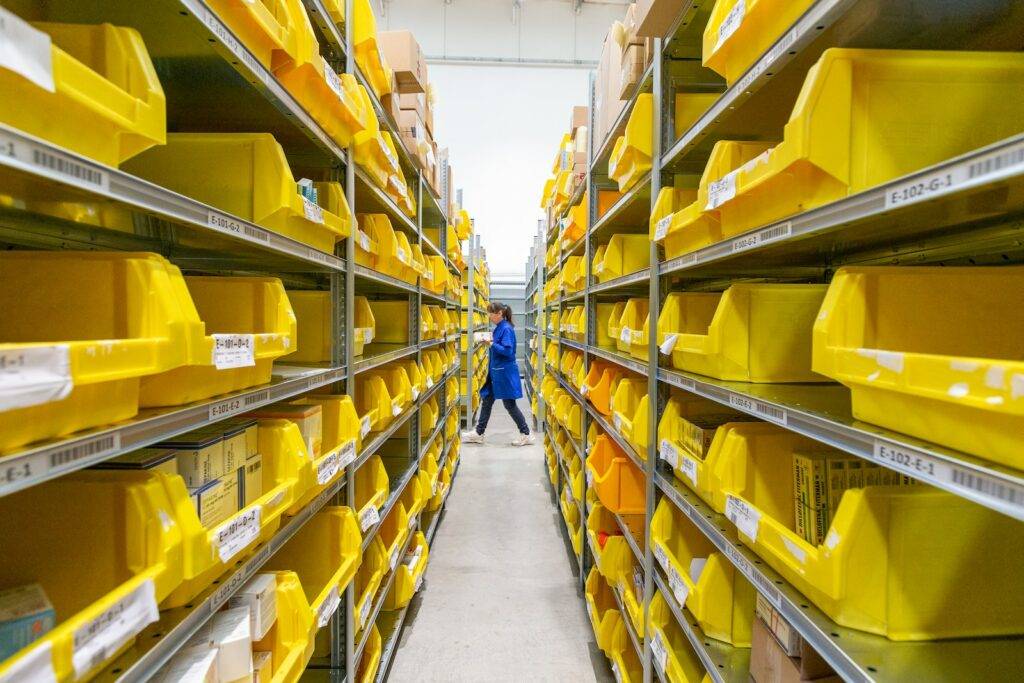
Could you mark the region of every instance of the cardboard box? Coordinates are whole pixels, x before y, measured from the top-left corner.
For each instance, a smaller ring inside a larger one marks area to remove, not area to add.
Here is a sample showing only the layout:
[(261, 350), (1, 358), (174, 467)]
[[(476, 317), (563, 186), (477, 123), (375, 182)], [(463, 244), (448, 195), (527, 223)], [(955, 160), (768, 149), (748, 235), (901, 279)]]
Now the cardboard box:
[(573, 107), (571, 116), (570, 131), (574, 139), (575, 139), (578, 128), (589, 126), (589, 110), (587, 106), (580, 106), (578, 105)]
[(406, 30), (378, 32), (378, 41), (382, 54), (394, 73), (399, 93), (420, 93), (425, 92), (427, 81), (427, 66), (420, 47), (410, 31)]
[(401, 110), (410, 110), (415, 111), (424, 122), (427, 116), (427, 97), (425, 93), (413, 93), (411, 94), (400, 94), (398, 98), (399, 104)]
[(397, 90), (397, 85), (393, 84), (392, 91), (381, 98), (382, 107), (386, 110), (397, 123), (400, 117), (401, 107), (401, 96)]
[(240, 506), (244, 508), (259, 499), (263, 494), (262, 474), (263, 470), (262, 455), (257, 453), (251, 458), (247, 459), (244, 466), (241, 470), (241, 501)]
[(211, 530), (239, 511), (239, 488), (237, 472), (231, 474), (212, 481), (199, 488), (190, 489), (190, 495), (202, 525)]
[(206, 428), (186, 433), (156, 444), (157, 448), (172, 450), (175, 454), (178, 474), (184, 479), (185, 486), (190, 489), (197, 489), (224, 475), (223, 431)]
[(258, 419), (286, 419), (290, 420), (298, 425), (310, 457), (315, 458), (320, 457), (322, 445), (322, 407), (318, 405), (291, 403), (276, 403), (251, 412), (246, 416)]
[[(39, 584), (33, 583), (0, 590), (0, 661), (5, 660), (23, 648), (47, 634), (55, 625), (55, 611), (44, 590)], [(54, 552), (59, 553), (59, 549), (55, 547)]]
[(720, 426), (730, 422), (753, 421), (757, 419), (737, 412), (714, 413), (714, 414), (697, 415), (679, 419), (680, 433), (680, 441), (689, 454), (703, 461)]
[(625, 26), (620, 22), (614, 22), (605, 39), (602, 51), (601, 61), (598, 68), (598, 80), (595, 91), (596, 99), (596, 110), (600, 123), (596, 140), (599, 146), (603, 143), (614, 124), (625, 103), (620, 97), (620, 82), (622, 67), (623, 47), (625, 39)]
[(233, 418), (220, 423), (223, 433), (224, 468), (225, 473), (234, 472), (243, 467), (247, 459), (258, 453), (258, 425), (256, 420), (252, 418)]
[(271, 683), (273, 675), (273, 670), (272, 653), (268, 651), (261, 652), (252, 652), (253, 679), (253, 683)]
[(415, 110), (401, 110), (399, 121), (399, 130), (402, 140), (411, 156), (421, 161), (421, 166), (425, 166), (426, 158), (422, 151), (422, 145), (428, 144), (428, 134), (423, 120)]
[(636, 35), (640, 37), (665, 37), (669, 30), (673, 27), (684, 8), (684, 0), (637, 0), (635, 7), (634, 20), (636, 24)]
[(755, 619), (753, 623), (750, 662), (750, 678), (757, 683), (796, 683), (813, 680), (819, 683), (837, 683), (841, 680), (820, 656), (800, 638), (799, 657), (790, 657), (761, 619)]
[(144, 448), (92, 465), (89, 469), (110, 469), (147, 470), (159, 472), (169, 475), (178, 475), (177, 464), (175, 451), (166, 449), (154, 448)]
[(620, 75), (619, 98), (624, 100), (628, 99), (641, 80), (645, 69), (646, 50), (642, 44), (628, 44), (624, 50), (622, 58), (622, 70)]
[(228, 603), (229, 608), (245, 607), (249, 612), (251, 638), (255, 641), (262, 640), (269, 631), (276, 619), (276, 575), (272, 573), (262, 573), (255, 576), (233, 595), (229, 598)]
[(191, 683), (218, 683), (217, 658), (217, 649), (210, 649), (188, 648), (176, 654), (154, 677), (155, 683), (180, 683), (185, 680)]
[(218, 675), (222, 681), (250, 680), (253, 673), (251, 649), (252, 645), (250, 626), (250, 616), (248, 607), (243, 606), (218, 612), (213, 616), (211, 629), (214, 640), (217, 644), (217, 660)]

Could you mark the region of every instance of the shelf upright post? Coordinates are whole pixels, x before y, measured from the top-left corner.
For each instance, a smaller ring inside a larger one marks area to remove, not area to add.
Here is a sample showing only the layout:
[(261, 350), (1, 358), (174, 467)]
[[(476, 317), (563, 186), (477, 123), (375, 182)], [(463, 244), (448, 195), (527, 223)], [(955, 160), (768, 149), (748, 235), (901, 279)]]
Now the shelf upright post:
[[(422, 278), (417, 277), (414, 299), (414, 309), (410, 321), (417, 321), (417, 324), (410, 326), (410, 332), (415, 326), (415, 333), (411, 335), (417, 348), (415, 358), (418, 365), (422, 367), (421, 331), (422, 321), (418, 319), (423, 306)], [(417, 180), (417, 215), (416, 219), (417, 235), (420, 251), (424, 256), (425, 265), (427, 252), (425, 248), (423, 219), (424, 215), (423, 207), (424, 183), (422, 170), (418, 169), (416, 174)], [(421, 425), (420, 416), (420, 411), (416, 410), (412, 416), (409, 431), (409, 457), (418, 461), (421, 439), (420, 429)]]
[[(594, 147), (595, 100), (596, 74), (592, 70), (588, 77), (589, 104), (588, 108), (587, 161), (585, 178), (587, 203), (587, 228), (584, 235), (584, 254), (585, 268), (583, 305), (586, 322), (583, 341), (583, 359), (584, 377), (588, 373), (591, 360), (589, 348), (596, 340), (596, 298), (590, 294), (592, 271), (592, 256), (594, 247), (590, 232), (590, 227), (596, 219), (596, 193), (592, 184), (591, 163)], [(585, 405), (581, 405), (581, 429), (580, 452), (584, 454), (584, 461), (587, 454), (587, 437), (591, 419)], [(586, 578), (593, 558), (588, 562), (588, 543), (584, 542), (581, 546), (581, 567), (580, 586), (581, 590), (585, 589)], [(581, 524), (585, 527), (589, 512), (585, 490), (580, 503), (582, 514)]]
[[(354, 149), (351, 143), (347, 150), (345, 174), (345, 191), (353, 222), (349, 237), (345, 241), (345, 269), (344, 345), (347, 393), (354, 402), (357, 398), (354, 365), (354, 352), (352, 336), (354, 328), (355, 264), (355, 241), (357, 234), (355, 191), (355, 172)], [(332, 680), (355, 681), (354, 647), (355, 625), (354, 621), (355, 597), (354, 580), (345, 589), (344, 603), (339, 611), (344, 617), (335, 618), (331, 650)], [(345, 72), (354, 75), (356, 70), (354, 56), (353, 33), (354, 0), (345, 0)], [(345, 501), (350, 510), (356, 510), (356, 493), (355, 489), (356, 469), (353, 463), (346, 467)], [(343, 678), (335, 674), (343, 664)], [(343, 641), (344, 645), (343, 652), (339, 646)]]
[[(538, 363), (535, 371), (538, 379), (537, 386), (541, 387), (545, 378), (546, 370), (545, 356), (547, 339), (546, 335), (547, 315), (546, 302), (544, 298), (546, 267), (545, 259), (546, 243), (546, 229), (541, 220), (538, 218), (538, 235), (535, 241), (537, 245), (537, 290), (539, 304), (537, 308), (539, 315), (535, 322), (537, 330), (534, 337), (538, 339), (537, 350)], [(538, 388), (537, 413), (535, 417), (542, 436), (546, 433), (546, 401)]]
[[(657, 468), (658, 378), (659, 349), (656, 326), (660, 311), (660, 283), (657, 242), (650, 241), (649, 248), (650, 274), (649, 284), (648, 361), (648, 442), (645, 465), (646, 487), (646, 508), (644, 558), (644, 594), (643, 599), (644, 623), (649, 623), (649, 612), (654, 590), (654, 564), (650, 531), (656, 503), (656, 490), (655, 481)], [(650, 201), (652, 212), (661, 188), (661, 169), (663, 90), (664, 85), (662, 39), (654, 38), (653, 97), (651, 195)], [(653, 661), (651, 645), (650, 629), (645, 629), (642, 657), (645, 683), (653, 681)]]
[(467, 337), (465, 364), (465, 389), (463, 397), (466, 430), (473, 428), (474, 419), (472, 404), (472, 382), (474, 375), (473, 361), (475, 348), (475, 323), (474, 316), (476, 308), (474, 279), (476, 251), (474, 247), (478, 240), (476, 234), (469, 236), (466, 260), (467, 265), (466, 274), (467, 285), (466, 326), (466, 333)]

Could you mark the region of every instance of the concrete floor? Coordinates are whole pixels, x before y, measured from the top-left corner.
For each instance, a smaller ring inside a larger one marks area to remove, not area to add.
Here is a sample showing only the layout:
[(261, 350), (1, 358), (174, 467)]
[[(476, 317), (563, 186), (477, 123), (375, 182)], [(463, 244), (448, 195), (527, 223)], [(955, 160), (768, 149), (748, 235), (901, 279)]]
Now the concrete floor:
[(575, 575), (575, 565), (546, 476), (541, 433), (533, 446), (514, 448), (506, 445), (517, 431), (503, 408), (495, 406), (485, 446), (463, 444), (460, 468), (431, 551), (424, 590), (415, 598), (389, 678), (392, 682), (433, 681), (547, 681), (556, 682), (613, 681), (605, 656), (597, 649)]

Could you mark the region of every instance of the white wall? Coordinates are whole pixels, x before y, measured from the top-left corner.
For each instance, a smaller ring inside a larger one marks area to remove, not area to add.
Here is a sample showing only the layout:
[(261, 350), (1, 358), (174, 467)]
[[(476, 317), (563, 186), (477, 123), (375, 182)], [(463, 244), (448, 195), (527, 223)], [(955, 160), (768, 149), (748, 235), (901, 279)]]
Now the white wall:
[[(463, 188), (464, 205), (473, 217), (492, 271), (521, 275), (542, 213), (539, 204), (544, 181), (549, 177), (559, 141), (569, 126), (572, 106), (587, 104), (589, 69), (515, 66), (470, 66), (433, 63), (428, 74), (436, 89), (435, 136), (439, 146), (450, 148), (456, 188)], [(571, 0), (524, 0), (516, 25), (512, 23), (512, 0), (437, 0), (386, 0), (380, 27), (411, 29), (426, 54), (481, 58), (489, 57), (564, 60), (597, 60), (605, 33), (613, 20), (625, 14), (624, 5), (583, 4), (578, 15)]]

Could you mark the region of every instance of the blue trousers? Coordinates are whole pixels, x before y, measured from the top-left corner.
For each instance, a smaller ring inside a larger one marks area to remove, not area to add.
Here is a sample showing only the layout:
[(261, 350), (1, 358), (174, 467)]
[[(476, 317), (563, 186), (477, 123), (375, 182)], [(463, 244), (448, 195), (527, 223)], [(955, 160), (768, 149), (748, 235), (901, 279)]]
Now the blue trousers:
[[(522, 434), (529, 435), (530, 431), (526, 419), (518, 407), (515, 399), (502, 399), (503, 405), (514, 421), (517, 427)], [(479, 419), (475, 430), (478, 434), (483, 435), (486, 429), (491, 413), (492, 408), (495, 401), (493, 395), (489, 395), (482, 398)]]

